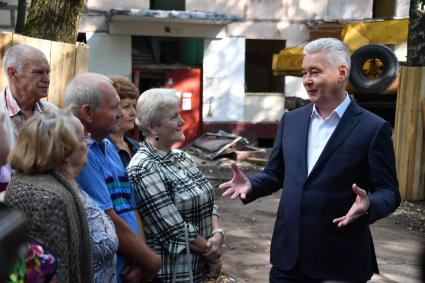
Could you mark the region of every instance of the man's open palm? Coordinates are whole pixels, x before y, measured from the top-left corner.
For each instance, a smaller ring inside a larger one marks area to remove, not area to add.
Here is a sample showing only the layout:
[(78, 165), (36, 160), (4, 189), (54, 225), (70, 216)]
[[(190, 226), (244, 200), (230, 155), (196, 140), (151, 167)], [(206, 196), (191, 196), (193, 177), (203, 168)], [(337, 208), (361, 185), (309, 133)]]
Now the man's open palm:
[(222, 195), (223, 197), (230, 196), (231, 199), (234, 199), (239, 196), (242, 200), (246, 198), (246, 194), (251, 190), (251, 185), (249, 181), (246, 177), (239, 169), (236, 163), (232, 163), (231, 168), (233, 172), (233, 178), (229, 181), (224, 183), (219, 186), (219, 189), (227, 189)]

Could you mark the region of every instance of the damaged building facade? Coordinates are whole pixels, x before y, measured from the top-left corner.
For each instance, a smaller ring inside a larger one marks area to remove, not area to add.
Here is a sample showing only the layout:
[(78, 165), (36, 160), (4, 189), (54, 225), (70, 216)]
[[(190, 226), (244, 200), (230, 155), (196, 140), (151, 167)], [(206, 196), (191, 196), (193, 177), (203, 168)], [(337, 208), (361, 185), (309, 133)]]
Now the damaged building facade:
[[(369, 19), (377, 15), (383, 9), (393, 16), (407, 16), (409, 0), (367, 0), (361, 1), (339, 0), (134, 0), (113, 1), (109, 0), (86, 0), (84, 12), (80, 22), (81, 39), (85, 39), (90, 48), (89, 60), (89, 71), (110, 74), (121, 75), (131, 78), (141, 91), (154, 87), (174, 87), (181, 93), (183, 118), (187, 121), (185, 132), (189, 142), (207, 131), (215, 132), (219, 129), (243, 135), (252, 141), (257, 140), (270, 144), (274, 136), (277, 124), (285, 108), (285, 97), (295, 96), (306, 97), (299, 77), (275, 77), (272, 71), (272, 56), (286, 47), (303, 46), (309, 39), (309, 31), (323, 21)], [(10, 7), (14, 6), (18, 0), (8, 1)]]

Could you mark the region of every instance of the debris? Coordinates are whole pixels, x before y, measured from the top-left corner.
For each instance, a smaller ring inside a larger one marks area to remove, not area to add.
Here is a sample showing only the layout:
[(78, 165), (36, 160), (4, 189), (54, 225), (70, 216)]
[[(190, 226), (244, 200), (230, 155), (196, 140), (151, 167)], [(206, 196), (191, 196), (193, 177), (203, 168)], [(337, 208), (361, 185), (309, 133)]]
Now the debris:
[(267, 154), (266, 150), (249, 145), (249, 141), (244, 137), (228, 133), (223, 131), (220, 131), (216, 133), (206, 133), (187, 146), (185, 149), (190, 153), (206, 159), (212, 160), (224, 157), (230, 157), (239, 161), (246, 160), (250, 158), (266, 158)]

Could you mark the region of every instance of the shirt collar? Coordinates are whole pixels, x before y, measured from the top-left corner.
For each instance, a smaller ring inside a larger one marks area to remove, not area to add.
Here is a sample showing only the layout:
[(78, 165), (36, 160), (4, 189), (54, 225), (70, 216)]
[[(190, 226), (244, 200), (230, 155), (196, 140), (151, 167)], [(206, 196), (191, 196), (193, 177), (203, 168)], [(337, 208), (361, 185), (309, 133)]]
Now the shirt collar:
[(148, 142), (146, 141), (142, 143), (147, 148), (149, 152), (156, 155), (161, 159), (165, 161), (169, 161), (173, 163), (177, 161), (179, 157), (179, 155), (177, 151), (173, 149), (172, 149), (168, 152), (163, 151), (155, 147)]
[(88, 147), (91, 147), (92, 145), (96, 144), (96, 140), (91, 137), (89, 138), (87, 138), (86, 141)]
[[(343, 115), (348, 107), (351, 101), (349, 96), (347, 92), (345, 92), (345, 97), (343, 101), (335, 108), (329, 116), (330, 117), (324, 118), (327, 119), (335, 115), (336, 115), (340, 120)], [(312, 115), (311, 113), (311, 118), (316, 117), (314, 116), (320, 117), (320, 116), (316, 108), (315, 104), (313, 104)]]
[[(6, 104), (9, 114), (10, 118), (11, 117), (18, 115), (21, 111), (21, 109), (16, 100), (12, 94), (8, 85), (5, 90), (5, 94)], [(35, 107), (34, 110), (36, 110), (41, 113), (43, 111), (43, 107), (40, 101), (38, 101), (34, 107)]]

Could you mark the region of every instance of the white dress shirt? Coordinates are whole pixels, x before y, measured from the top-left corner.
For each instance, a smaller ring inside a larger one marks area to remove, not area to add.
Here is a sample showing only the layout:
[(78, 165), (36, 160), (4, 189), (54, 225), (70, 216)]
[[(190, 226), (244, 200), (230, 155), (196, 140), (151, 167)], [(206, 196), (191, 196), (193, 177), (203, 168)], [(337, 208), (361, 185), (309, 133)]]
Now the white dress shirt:
[(339, 104), (337, 108), (333, 110), (331, 114), (327, 118), (322, 118), (317, 111), (315, 105), (313, 105), (308, 136), (307, 160), (308, 172), (309, 175), (320, 156), (324, 148), (339, 122), (349, 105), (351, 101), (347, 93), (346, 94), (345, 99)]

